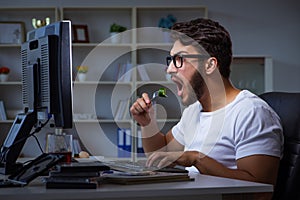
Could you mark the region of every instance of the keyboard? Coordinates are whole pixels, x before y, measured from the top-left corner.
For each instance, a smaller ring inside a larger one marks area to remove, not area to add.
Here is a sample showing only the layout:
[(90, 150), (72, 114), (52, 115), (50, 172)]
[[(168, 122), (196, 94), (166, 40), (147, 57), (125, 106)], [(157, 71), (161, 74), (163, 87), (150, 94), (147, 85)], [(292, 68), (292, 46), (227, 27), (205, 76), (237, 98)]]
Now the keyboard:
[(116, 160), (112, 161), (108, 161), (104, 163), (107, 165), (113, 170), (124, 172), (146, 172), (150, 171), (163, 172), (183, 173), (188, 173), (188, 172), (184, 167), (180, 166), (169, 167), (159, 168), (154, 166), (148, 167), (145, 165), (146, 161), (144, 160), (140, 160), (136, 162), (134, 162), (126, 160)]

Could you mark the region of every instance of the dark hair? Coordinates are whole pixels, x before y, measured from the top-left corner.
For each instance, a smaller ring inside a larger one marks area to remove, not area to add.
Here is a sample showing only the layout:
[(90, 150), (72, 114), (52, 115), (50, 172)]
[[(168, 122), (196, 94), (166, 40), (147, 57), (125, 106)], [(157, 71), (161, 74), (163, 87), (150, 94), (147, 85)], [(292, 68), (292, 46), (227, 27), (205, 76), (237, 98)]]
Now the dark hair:
[(205, 19), (199, 18), (201, 19), (197, 19), (187, 22), (182, 22), (176, 23), (172, 26), (172, 30), (174, 31), (172, 35), (174, 40), (178, 40), (184, 45), (189, 45), (200, 46), (210, 55), (208, 56), (214, 57), (218, 60), (218, 64), (219, 70), (221, 74), (224, 78), (229, 78), (230, 74), (230, 67), (232, 59), (232, 44), (231, 40), (230, 35), (226, 29), (217, 22), (209, 19)]

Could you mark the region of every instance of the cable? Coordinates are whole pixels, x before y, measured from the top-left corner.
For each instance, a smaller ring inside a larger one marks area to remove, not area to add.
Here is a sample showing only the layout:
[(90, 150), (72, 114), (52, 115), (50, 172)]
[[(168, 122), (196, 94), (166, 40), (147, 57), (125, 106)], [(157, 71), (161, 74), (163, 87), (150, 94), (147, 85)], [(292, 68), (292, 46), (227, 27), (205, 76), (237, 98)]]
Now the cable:
[[(1, 158), (0, 162), (1, 164), (8, 150), (9, 150), (14, 146), (25, 140), (26, 140), (30, 137), (35, 135), (34, 134), (38, 133), (50, 120), (50, 119), (49, 117), (45, 123), (40, 123), (42, 124), (38, 127), (36, 127), (34, 131), (28, 135), (19, 139), (19, 140), (15, 142), (10, 146), (2, 152), (0, 152), (1, 154)], [(42, 149), (39, 142), (38, 143), (39, 147), (42, 151)], [(2, 147), (1, 148), (2, 150)]]
[(38, 139), (35, 134), (34, 136), (33, 134), (33, 136), (36, 141), (39, 148), (41, 152), (41, 153), (45, 153), (44, 152)]

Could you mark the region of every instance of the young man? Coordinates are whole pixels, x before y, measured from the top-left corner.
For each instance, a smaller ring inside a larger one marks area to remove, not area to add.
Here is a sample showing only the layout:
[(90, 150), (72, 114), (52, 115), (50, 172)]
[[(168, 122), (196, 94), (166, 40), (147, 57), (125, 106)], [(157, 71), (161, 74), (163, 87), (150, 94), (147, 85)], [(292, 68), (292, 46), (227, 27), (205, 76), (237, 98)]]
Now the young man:
[(167, 73), (171, 74), (173, 82), (177, 85), (178, 94), (181, 98), (183, 104), (188, 106), (184, 111), (180, 121), (166, 134), (161, 133), (156, 123), (151, 102), (149, 96), (145, 93), (131, 105), (130, 111), (135, 120), (141, 125), (144, 149), (148, 157), (147, 164), (160, 167), (172, 164), (176, 164), (188, 167), (191, 171), (195, 170), (203, 174), (260, 182), (274, 184), (276, 183), (277, 172), (282, 151), (283, 136), (279, 118), (275, 112), (262, 100), (247, 90), (240, 90), (234, 87), (230, 81), (230, 66), (232, 58), (232, 45), (229, 33), (217, 22), (207, 19), (198, 19), (188, 22), (174, 24), (172, 29), (175, 40), (174, 44), (167, 59), (168, 64)]

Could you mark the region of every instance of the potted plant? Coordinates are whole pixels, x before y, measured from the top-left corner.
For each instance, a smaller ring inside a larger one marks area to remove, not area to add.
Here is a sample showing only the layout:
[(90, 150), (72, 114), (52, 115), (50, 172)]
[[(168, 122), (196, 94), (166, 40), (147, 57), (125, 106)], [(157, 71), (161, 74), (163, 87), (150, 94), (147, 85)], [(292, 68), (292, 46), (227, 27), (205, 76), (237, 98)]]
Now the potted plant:
[(177, 20), (172, 14), (168, 14), (170, 15), (167, 15), (167, 17), (163, 18), (160, 19), (158, 25), (158, 27), (162, 28), (163, 34), (164, 34), (164, 38), (165, 42), (170, 42), (170, 38), (169, 31), (165, 30), (168, 29), (170, 29), (174, 24), (174, 22), (175, 24)]
[(170, 29), (174, 24), (177, 20), (172, 14), (168, 14), (170, 15), (166, 15), (168, 16), (164, 18), (161, 18), (159, 22), (158, 27), (163, 28)]
[(8, 67), (2, 66), (4, 67), (0, 67), (0, 81), (3, 82), (7, 81), (10, 70)]
[(86, 79), (86, 74), (88, 71), (88, 67), (86, 66), (78, 66), (77, 69), (77, 73), (78, 81), (81, 82), (85, 81)]
[(127, 30), (127, 28), (118, 24), (114, 23), (110, 26), (110, 30), (111, 38), (112, 43), (119, 43), (121, 39), (120, 35), (117, 33), (119, 33), (123, 32)]

